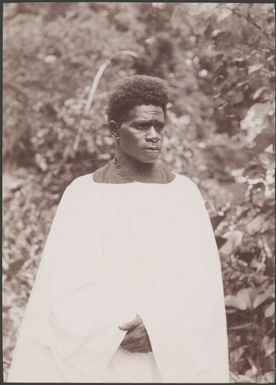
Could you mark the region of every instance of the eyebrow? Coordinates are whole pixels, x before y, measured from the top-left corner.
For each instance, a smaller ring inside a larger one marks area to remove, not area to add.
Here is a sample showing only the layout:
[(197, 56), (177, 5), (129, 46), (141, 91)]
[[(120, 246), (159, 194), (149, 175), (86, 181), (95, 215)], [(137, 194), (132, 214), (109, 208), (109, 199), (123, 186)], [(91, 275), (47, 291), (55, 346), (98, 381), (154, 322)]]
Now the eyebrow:
[(164, 125), (165, 123), (164, 121), (154, 118), (153, 119), (137, 120), (134, 119), (132, 122), (132, 124), (135, 124), (140, 125), (138, 124), (145, 125), (153, 123), (156, 123)]

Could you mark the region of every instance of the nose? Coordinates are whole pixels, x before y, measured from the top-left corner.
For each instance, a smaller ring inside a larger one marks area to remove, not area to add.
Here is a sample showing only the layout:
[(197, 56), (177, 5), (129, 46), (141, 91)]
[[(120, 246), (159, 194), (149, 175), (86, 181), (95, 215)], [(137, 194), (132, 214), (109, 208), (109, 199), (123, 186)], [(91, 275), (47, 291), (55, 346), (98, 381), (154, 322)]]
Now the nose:
[(154, 126), (151, 126), (147, 133), (146, 137), (146, 141), (155, 142), (159, 141), (159, 134), (155, 128)]

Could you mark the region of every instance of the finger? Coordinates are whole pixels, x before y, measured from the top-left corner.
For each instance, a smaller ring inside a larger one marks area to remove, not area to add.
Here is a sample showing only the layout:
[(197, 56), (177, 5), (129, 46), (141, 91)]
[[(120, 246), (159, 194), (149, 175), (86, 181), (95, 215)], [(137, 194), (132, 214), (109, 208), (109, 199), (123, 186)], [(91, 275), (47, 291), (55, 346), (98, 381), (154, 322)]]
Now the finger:
[(136, 343), (124, 343), (126, 344), (121, 344), (121, 347), (124, 349), (132, 352), (137, 351), (143, 348), (143, 347)]
[(131, 321), (127, 323), (121, 325), (118, 327), (122, 330), (126, 330), (130, 331), (134, 329), (142, 322), (141, 318), (137, 315), (134, 320)]
[(138, 314), (133, 320), (127, 323), (120, 325), (119, 328), (123, 330), (130, 330), (128, 331), (132, 330), (138, 326), (142, 321), (142, 320), (139, 316)]
[(141, 340), (135, 337), (130, 335), (131, 336), (126, 335), (124, 339), (122, 340), (121, 345), (134, 344), (136, 344), (136, 346), (139, 342)]
[(132, 345), (128, 345), (123, 347), (121, 347), (125, 350), (131, 353), (147, 353), (152, 351), (151, 348), (147, 347), (148, 348), (140, 348), (136, 346)]
[(121, 344), (121, 347), (125, 350), (129, 351), (130, 352), (141, 352), (146, 353), (152, 351), (151, 345), (147, 343), (141, 343), (141, 340), (138, 344), (136, 340), (136, 342), (126, 343)]
[(139, 347), (144, 346), (150, 346), (150, 340), (146, 337), (145, 336), (141, 337), (130, 335), (127, 334), (123, 340), (122, 339), (121, 344), (122, 346), (126, 345), (131, 344), (135, 345)]
[(152, 348), (149, 346), (144, 346), (146, 347), (136, 348), (135, 352), (134, 350), (133, 352), (142, 353), (147, 353), (152, 351)]
[(139, 325), (136, 328), (130, 331), (127, 331), (122, 342), (127, 343), (135, 341), (144, 341), (149, 343), (149, 338), (147, 333), (143, 326)]

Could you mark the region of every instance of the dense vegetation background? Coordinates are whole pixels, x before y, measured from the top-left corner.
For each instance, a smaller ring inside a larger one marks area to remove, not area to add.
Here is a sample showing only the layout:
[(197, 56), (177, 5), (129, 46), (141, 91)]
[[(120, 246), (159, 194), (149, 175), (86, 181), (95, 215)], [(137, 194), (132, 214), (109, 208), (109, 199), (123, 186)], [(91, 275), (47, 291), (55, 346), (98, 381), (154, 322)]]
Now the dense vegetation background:
[[(273, 4), (235, 4), (87, 3), (22, 3), (4, 5), (4, 140), (4, 176), (3, 305), (4, 369), (7, 374), (19, 326), (38, 266), (42, 250), (55, 210), (65, 186), (78, 176), (95, 170), (113, 156), (114, 147), (105, 122), (105, 106), (111, 82), (126, 75), (140, 73), (160, 76), (168, 81), (173, 101), (169, 107), (168, 135), (163, 153), (164, 162), (173, 170), (191, 177), (200, 187), (211, 215), (221, 256), (227, 310), (231, 382), (274, 382), (274, 224), (273, 220), (274, 190), (274, 65), (275, 17)], [(93, 79), (103, 63), (106, 68), (100, 80), (90, 111), (85, 112), (85, 105)]]

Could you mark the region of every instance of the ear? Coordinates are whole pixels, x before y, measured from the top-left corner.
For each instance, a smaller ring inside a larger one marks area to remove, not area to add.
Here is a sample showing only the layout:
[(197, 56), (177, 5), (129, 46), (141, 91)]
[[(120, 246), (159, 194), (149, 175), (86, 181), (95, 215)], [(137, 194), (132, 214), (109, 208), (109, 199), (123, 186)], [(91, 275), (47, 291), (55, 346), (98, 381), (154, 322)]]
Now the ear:
[(119, 139), (119, 126), (117, 122), (113, 120), (111, 120), (110, 122), (109, 120), (109, 125), (110, 131), (113, 137), (117, 140)]

